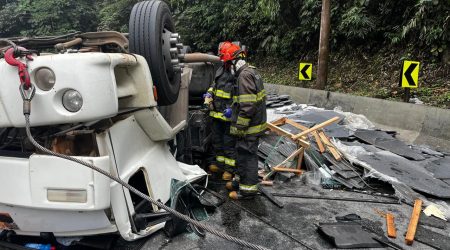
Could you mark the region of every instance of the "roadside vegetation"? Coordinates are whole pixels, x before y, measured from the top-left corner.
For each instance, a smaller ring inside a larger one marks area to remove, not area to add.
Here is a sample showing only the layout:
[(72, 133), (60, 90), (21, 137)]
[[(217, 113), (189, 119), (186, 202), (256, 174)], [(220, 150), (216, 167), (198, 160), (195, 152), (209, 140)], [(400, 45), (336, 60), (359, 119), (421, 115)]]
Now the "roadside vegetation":
[[(421, 61), (420, 88), (411, 92), (428, 105), (450, 108), (450, 0), (407, 0), (403, 1), (389, 0), (382, 1), (366, 0), (344, 0), (331, 2), (331, 46), (329, 79), (326, 88), (330, 90), (387, 99), (401, 100), (402, 91), (398, 86), (399, 73), (402, 60)], [(311, 82), (301, 82), (297, 80), (298, 61), (312, 62), (316, 67), (320, 24), (321, 0), (225, 0), (170, 0), (178, 28), (185, 44), (190, 44), (194, 51), (215, 51), (218, 43), (226, 39), (240, 40), (250, 47), (250, 60), (259, 67), (267, 82), (307, 87), (313, 86), (315, 77)], [(61, 0), (0, 0), (0, 37), (53, 35), (72, 31), (115, 30), (127, 32), (129, 12), (136, 0), (81, 0), (77, 1)]]

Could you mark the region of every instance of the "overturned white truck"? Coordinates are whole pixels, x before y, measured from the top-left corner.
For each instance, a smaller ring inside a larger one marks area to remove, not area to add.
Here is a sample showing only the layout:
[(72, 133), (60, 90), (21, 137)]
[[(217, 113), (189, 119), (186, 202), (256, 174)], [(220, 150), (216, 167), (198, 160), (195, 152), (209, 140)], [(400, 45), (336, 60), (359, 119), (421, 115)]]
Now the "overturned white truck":
[[(31, 133), (37, 142), (53, 152), (70, 155), (88, 162), (123, 180), (143, 193), (166, 204), (170, 202), (173, 180), (204, 185), (207, 181), (205, 172), (199, 167), (178, 162), (167, 145), (186, 124), (183, 119), (173, 120), (174, 114), (163, 117), (159, 110), (160, 106), (176, 105), (179, 93), (180, 85), (189, 83), (193, 69), (184, 70), (185, 48), (178, 40), (168, 6), (163, 1), (145, 1), (135, 5), (131, 14), (128, 34), (113, 32), (74, 33), (62, 36), (2, 39), (0, 50), (0, 229), (20, 235), (39, 235), (44, 232), (59, 236), (82, 236), (118, 232), (125, 240), (135, 240), (146, 236), (162, 228), (171, 216), (102, 174), (75, 162), (44, 153), (32, 144), (26, 134), (21, 92), (31, 95), (31, 91), (26, 85), (28, 76), (35, 93), (31, 101)], [(180, 103), (172, 112), (179, 112), (178, 117), (186, 117), (187, 103)], [(196, 54), (193, 61), (203, 60)], [(44, 52), (55, 48), (57, 52), (51, 53)]]

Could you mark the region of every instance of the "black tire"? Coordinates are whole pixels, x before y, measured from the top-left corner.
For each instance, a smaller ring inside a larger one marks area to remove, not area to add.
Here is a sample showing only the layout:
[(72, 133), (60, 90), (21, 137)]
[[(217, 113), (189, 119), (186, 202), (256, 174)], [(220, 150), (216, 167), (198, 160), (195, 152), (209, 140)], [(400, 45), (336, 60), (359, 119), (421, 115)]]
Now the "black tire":
[(169, 7), (164, 2), (157, 0), (140, 2), (134, 5), (130, 16), (129, 27), (129, 49), (130, 53), (139, 54), (145, 58), (150, 68), (153, 82), (156, 87), (158, 95), (158, 105), (162, 106), (171, 105), (177, 101), (180, 87), (181, 75), (180, 71), (175, 71), (173, 67), (170, 63), (171, 58), (165, 56), (169, 51), (162, 51), (166, 49), (168, 44), (164, 45), (163, 34), (168, 31), (175, 33), (175, 28)]

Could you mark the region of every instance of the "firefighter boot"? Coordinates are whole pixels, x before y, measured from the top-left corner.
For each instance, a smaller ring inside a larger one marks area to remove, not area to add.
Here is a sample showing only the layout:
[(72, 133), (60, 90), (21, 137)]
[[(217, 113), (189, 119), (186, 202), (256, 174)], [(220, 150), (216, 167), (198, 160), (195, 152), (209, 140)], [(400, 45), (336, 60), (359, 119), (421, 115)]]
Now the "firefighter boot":
[(222, 176), (222, 180), (229, 181), (231, 181), (233, 177), (233, 175), (229, 172), (225, 171)]
[(220, 168), (216, 165), (215, 164), (211, 164), (210, 166), (209, 164), (209, 171), (213, 173), (215, 173), (219, 172)]
[(225, 186), (227, 190), (228, 189), (230, 191), (235, 191), (239, 190), (239, 182), (235, 180), (231, 180), (233, 181), (228, 181)]
[(234, 200), (248, 200), (256, 198), (257, 192), (245, 192), (237, 191), (233, 191), (229, 193), (229, 198), (233, 199)]

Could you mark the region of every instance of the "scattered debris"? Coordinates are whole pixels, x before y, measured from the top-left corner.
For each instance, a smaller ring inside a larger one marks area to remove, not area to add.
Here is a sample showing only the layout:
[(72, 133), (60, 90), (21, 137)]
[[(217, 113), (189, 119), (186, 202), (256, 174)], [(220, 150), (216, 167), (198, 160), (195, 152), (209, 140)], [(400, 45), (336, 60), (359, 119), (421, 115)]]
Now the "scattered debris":
[(383, 246), (378, 242), (372, 238), (371, 234), (365, 231), (360, 224), (352, 222), (345, 222), (347, 223), (339, 222), (334, 223), (320, 223), (318, 230), (332, 240), (336, 247), (341, 248), (379, 248)]
[(441, 234), (433, 231), (422, 226), (418, 226), (416, 231), (415, 240), (422, 243), (437, 249), (443, 250), (447, 250), (450, 249), (450, 237)]
[(434, 177), (427, 171), (419, 165), (414, 162), (387, 151), (382, 151), (371, 154), (362, 154), (357, 158), (368, 164), (374, 169), (384, 175), (406, 184), (414, 190), (424, 193), (443, 198), (450, 198), (450, 185)]
[(420, 161), (426, 159), (422, 155), (417, 153), (406, 145), (406, 144), (395, 138), (391, 135), (384, 131), (372, 130), (362, 130), (358, 129), (354, 135), (358, 138), (365, 142), (375, 146), (381, 149), (383, 149), (412, 160)]

